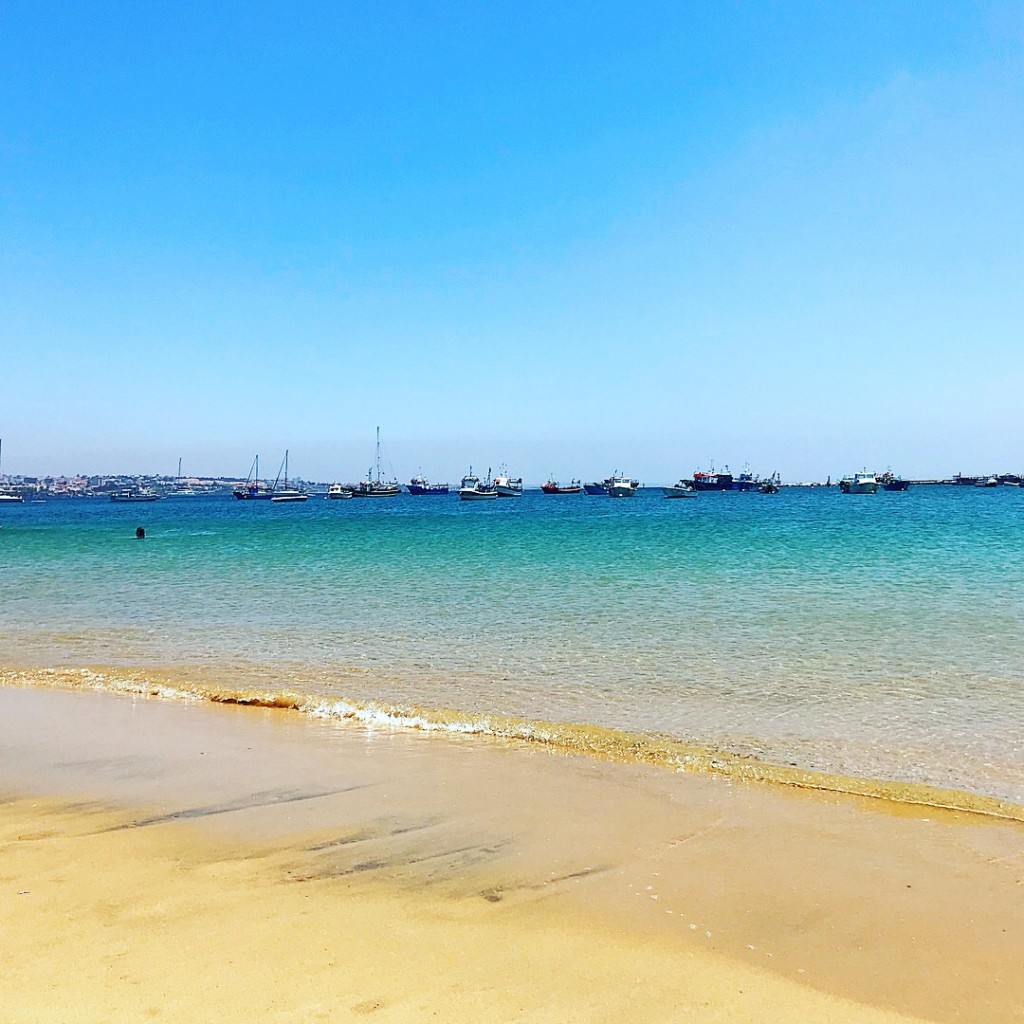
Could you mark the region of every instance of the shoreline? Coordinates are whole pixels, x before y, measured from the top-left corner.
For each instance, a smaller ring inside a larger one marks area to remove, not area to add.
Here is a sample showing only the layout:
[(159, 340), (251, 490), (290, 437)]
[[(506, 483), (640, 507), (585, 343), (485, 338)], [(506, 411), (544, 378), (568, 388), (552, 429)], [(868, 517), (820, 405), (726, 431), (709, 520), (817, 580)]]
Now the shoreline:
[(501, 714), (484, 714), (448, 709), (428, 709), (413, 705), (308, 694), (295, 690), (239, 689), (179, 678), (190, 673), (156, 668), (114, 668), (107, 666), (31, 668), (0, 667), (0, 686), (39, 686), (281, 710), (312, 717), (350, 721), (369, 728), (467, 735), (547, 748), (560, 753), (581, 755), (622, 764), (644, 764), (670, 770), (863, 798), (912, 807), (959, 812), (1024, 823), (1024, 804), (981, 793), (910, 781), (841, 774), (767, 761), (754, 756), (673, 739), (582, 723), (538, 721)]
[(234, 1019), (376, 1019), (517, 1020), (642, 1020), (1018, 1021), (1024, 1002), (1017, 952), (1024, 944), (1019, 905), (1024, 830), (1015, 823), (846, 797), (622, 764), (464, 736), (363, 729), (255, 708), (154, 700), (91, 691), (0, 687), (0, 764), (9, 801), (2, 804), (4, 913), (19, 944), (13, 954), (17, 1021), (42, 1020), (76, 999), (79, 1020), (136, 1019), (150, 1008), (169, 1020)]

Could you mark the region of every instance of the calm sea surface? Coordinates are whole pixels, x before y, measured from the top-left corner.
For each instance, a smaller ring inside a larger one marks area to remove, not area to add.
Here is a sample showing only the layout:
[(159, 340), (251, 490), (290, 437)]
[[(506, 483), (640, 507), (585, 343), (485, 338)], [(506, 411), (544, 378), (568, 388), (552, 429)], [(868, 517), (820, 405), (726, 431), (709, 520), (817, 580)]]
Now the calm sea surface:
[(785, 488), (777, 495), (711, 493), (673, 502), (650, 490), (630, 499), (527, 493), (522, 499), (463, 504), (454, 496), (273, 504), (220, 497), (179, 497), (139, 506), (80, 499), (0, 508), (0, 664), (10, 666), (101, 666), (200, 674), (226, 687), (297, 691), (318, 698), (455, 711), (446, 720), (498, 713), (537, 723), (578, 723), (682, 740), (786, 765), (955, 788), (1024, 803), (1024, 489), (937, 487), (871, 496), (841, 495), (834, 489)]

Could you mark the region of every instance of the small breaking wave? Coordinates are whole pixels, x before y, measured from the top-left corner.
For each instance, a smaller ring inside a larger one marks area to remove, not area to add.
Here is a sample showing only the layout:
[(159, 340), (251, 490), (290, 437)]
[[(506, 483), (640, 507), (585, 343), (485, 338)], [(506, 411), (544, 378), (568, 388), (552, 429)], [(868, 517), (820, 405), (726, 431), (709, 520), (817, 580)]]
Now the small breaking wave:
[(594, 757), (623, 764), (640, 764), (675, 770), (881, 800), (891, 803), (956, 811), (1024, 822), (1024, 806), (986, 795), (916, 783), (849, 776), (769, 763), (755, 757), (681, 741), (594, 725), (543, 721), (495, 714), (485, 714), (310, 695), (296, 690), (238, 689), (164, 677), (165, 673), (118, 669), (54, 668), (46, 669), (0, 669), (0, 686), (41, 686), (294, 711), (311, 717), (353, 723), (363, 728), (484, 737), (540, 746), (560, 753)]

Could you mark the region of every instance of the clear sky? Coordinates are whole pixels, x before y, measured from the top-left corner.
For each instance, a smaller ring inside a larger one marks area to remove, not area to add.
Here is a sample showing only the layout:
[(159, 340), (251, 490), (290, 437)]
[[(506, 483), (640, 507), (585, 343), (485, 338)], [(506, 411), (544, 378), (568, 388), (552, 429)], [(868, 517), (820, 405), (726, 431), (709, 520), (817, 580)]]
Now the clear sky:
[(314, 479), (354, 479), (372, 462), (377, 424), (395, 473), (448, 479), (503, 462), (529, 482), (623, 471), (660, 483), (714, 463), (799, 480), (887, 466), (911, 476), (1024, 470), (1024, 5), (1014, 2), (507, 2), (139, 2), (8, 0), (0, 7), (0, 423), (4, 472), (169, 472), (245, 475), (255, 453), (271, 469), (289, 447), (291, 473)]

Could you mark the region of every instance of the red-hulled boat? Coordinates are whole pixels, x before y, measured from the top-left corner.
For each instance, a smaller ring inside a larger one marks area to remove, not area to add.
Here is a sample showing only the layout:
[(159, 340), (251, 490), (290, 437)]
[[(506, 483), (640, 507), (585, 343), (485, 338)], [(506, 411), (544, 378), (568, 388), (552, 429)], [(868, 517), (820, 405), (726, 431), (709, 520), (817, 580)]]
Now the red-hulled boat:
[(542, 485), (541, 491), (546, 494), (579, 494), (582, 488), (579, 480), (574, 480), (568, 485), (559, 485), (555, 480), (550, 480)]

